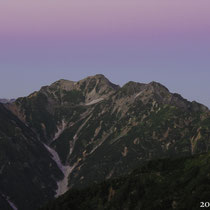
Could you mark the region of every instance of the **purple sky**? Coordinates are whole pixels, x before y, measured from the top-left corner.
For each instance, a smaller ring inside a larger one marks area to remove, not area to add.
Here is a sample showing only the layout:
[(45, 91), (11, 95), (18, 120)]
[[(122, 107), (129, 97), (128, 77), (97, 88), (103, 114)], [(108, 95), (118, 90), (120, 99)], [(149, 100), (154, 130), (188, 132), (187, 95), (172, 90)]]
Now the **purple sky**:
[(34, 1), (22, 0), (17, 1), (5, 0), (0, 2), (0, 98), (10, 98), (27, 95), (35, 90), (39, 90), (40, 86), (49, 84), (61, 78), (72, 80), (78, 80), (90, 75), (101, 73), (105, 75), (113, 82), (121, 85), (131, 80), (141, 82), (157, 81), (167, 86), (170, 91), (179, 93), (189, 100), (196, 100), (210, 107), (210, 0), (178, 0), (174, 1), (164, 0), (92, 0), (85, 1), (77, 0), (53, 0), (38, 0)]

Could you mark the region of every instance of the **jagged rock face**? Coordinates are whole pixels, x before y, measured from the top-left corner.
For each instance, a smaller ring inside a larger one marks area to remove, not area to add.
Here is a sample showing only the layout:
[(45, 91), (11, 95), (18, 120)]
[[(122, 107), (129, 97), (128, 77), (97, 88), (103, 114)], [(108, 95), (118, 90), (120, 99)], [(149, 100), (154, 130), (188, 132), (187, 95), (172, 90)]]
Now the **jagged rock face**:
[(53, 198), (57, 187), (56, 180), (61, 179), (63, 175), (57, 167), (55, 163), (41, 142), (36, 139), (36, 135), (8, 110), (4, 106), (0, 104), (0, 203), (1, 209), (12, 209), (8, 206), (7, 197), (13, 203), (21, 209), (37, 209), (42, 204)]
[(76, 121), (80, 114), (84, 112), (91, 107), (86, 107), (101, 101), (106, 100), (120, 88), (107, 80), (104, 76), (100, 75), (96, 75), (95, 77), (88, 77), (85, 79), (78, 82), (74, 82), (65, 80), (60, 80), (56, 82), (49, 86), (42, 87), (40, 91), (33, 93), (27, 97), (17, 99), (16, 102), (10, 105), (7, 105), (10, 110), (16, 115), (25, 123), (35, 130), (38, 136), (42, 141), (47, 142), (51, 140), (54, 136), (57, 130), (57, 126), (62, 123), (62, 119), (66, 121)]
[(96, 75), (77, 82), (62, 80), (56, 82), (49, 86), (44, 87), (39, 91), (34, 93), (27, 97), (18, 99), (12, 104), (6, 106), (36, 133), (37, 137), (41, 142), (45, 142), (57, 151), (63, 163), (71, 166), (69, 177), (69, 187), (83, 187), (91, 183), (100, 181), (128, 173), (144, 162), (152, 159), (169, 157), (182, 156), (205, 152), (209, 150), (210, 138), (209, 134), (210, 130), (210, 113), (206, 107), (195, 102), (191, 103), (177, 94), (170, 93), (167, 88), (160, 84), (155, 82), (145, 84), (130, 82), (123, 86), (122, 88), (109, 82), (103, 75)]
[(94, 100), (103, 99), (105, 99), (111, 95), (118, 89), (119, 89), (119, 86), (115, 85), (112, 83), (102, 75), (98, 75), (94, 76), (88, 77), (80, 81), (76, 82), (65, 80), (60, 80), (56, 82), (49, 86), (44, 87), (40, 90), (43, 94), (47, 94), (47, 96), (58, 101), (62, 104), (66, 104), (66, 105), (71, 103), (76, 104), (80, 104), (89, 103)]

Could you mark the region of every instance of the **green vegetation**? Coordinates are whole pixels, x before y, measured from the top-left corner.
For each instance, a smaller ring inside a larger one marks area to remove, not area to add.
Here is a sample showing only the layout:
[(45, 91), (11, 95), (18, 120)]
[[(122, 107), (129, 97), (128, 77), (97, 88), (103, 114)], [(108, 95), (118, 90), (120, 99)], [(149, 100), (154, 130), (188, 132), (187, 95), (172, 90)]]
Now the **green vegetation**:
[(69, 129), (69, 128), (64, 131), (51, 145), (53, 147), (54, 147), (57, 152), (58, 153), (61, 160), (63, 164), (66, 164), (67, 157), (69, 153), (70, 149), (70, 142), (73, 142), (73, 138), (76, 132), (81, 124), (82, 123), (79, 123)]
[(197, 155), (193, 157), (174, 159), (168, 159), (149, 161), (129, 175), (119, 178), (103, 182), (100, 184), (93, 185), (87, 188), (79, 190), (73, 189), (68, 192), (56, 200), (51, 202), (45, 207), (40, 210), (119, 210), (123, 209), (132, 210), (168, 210), (172, 209), (183, 210), (195, 210), (199, 209), (201, 201), (209, 201), (210, 189), (210, 153), (207, 154)]
[(71, 91), (63, 91), (64, 96), (62, 97), (64, 98), (62, 98), (64, 102), (67, 102), (75, 104), (79, 104), (80, 102), (84, 102), (85, 98), (82, 92), (78, 90), (73, 90)]
[(96, 78), (95, 80), (94, 78), (90, 80), (88, 84), (88, 87), (87, 92), (91, 92), (94, 88), (96, 85)]
[(32, 128), (36, 130), (39, 135), (39, 136), (42, 141), (46, 141), (51, 138), (52, 134), (56, 128), (56, 124), (53, 116), (48, 110), (48, 99), (46, 95), (40, 92), (38, 92), (26, 98), (21, 98), (16, 101), (16, 104), (20, 106), (21, 111), (23, 111), (25, 116), (26, 116), (26, 121), (29, 125)]

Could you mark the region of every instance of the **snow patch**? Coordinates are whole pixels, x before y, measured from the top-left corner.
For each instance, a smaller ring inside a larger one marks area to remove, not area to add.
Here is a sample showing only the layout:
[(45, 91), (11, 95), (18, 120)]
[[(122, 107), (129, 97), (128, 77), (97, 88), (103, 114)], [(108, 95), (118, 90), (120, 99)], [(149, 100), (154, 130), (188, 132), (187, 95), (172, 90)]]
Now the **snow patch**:
[(95, 152), (95, 150), (96, 150), (103, 144), (106, 139), (105, 137), (104, 140), (99, 143), (95, 148), (93, 148), (89, 154), (93, 154), (91, 153)]
[(56, 190), (56, 194), (55, 196), (56, 198), (68, 191), (69, 187), (68, 189), (68, 178), (70, 174), (76, 166), (76, 164), (71, 167), (72, 166), (67, 165), (63, 165), (61, 161), (57, 152), (56, 151), (45, 144), (44, 145), (49, 152), (51, 153), (52, 157), (52, 158), (56, 163), (59, 169), (63, 172), (64, 176), (63, 180), (58, 181), (57, 183), (58, 189)]
[(96, 99), (90, 102), (85, 104), (87, 106), (95, 104), (105, 99), (103, 98), (98, 98), (100, 99)]
[(92, 113), (86, 120), (79, 128), (73, 138), (73, 142), (70, 142), (70, 150), (69, 155), (70, 157), (73, 152), (75, 146), (76, 140), (77, 142), (79, 132), (81, 131), (84, 126), (85, 126), (92, 116)]
[(10, 206), (13, 210), (18, 210), (18, 209), (8, 196), (5, 196), (3, 193), (2, 195), (6, 200)]
[[(79, 164), (77, 163), (76, 163), (72, 166), (67, 165), (63, 165), (57, 152), (53, 149), (47, 145), (43, 143), (43, 144), (47, 150), (51, 153), (52, 157), (52, 158), (55, 162), (60, 170), (63, 172), (64, 176), (63, 180), (58, 181), (57, 183), (58, 189), (57, 189), (55, 197), (58, 197), (68, 191), (68, 178), (69, 176), (77, 165)], [(91, 114), (86, 120), (79, 128), (73, 138), (73, 141), (70, 142), (70, 151), (69, 156), (71, 155), (74, 149), (75, 144), (78, 138), (78, 135), (81, 130), (86, 124), (92, 116)], [(64, 130), (66, 128), (66, 124), (64, 120), (62, 121), (62, 125), (59, 131), (56, 133), (55, 137), (58, 137), (63, 132), (62, 129)]]
[(77, 134), (75, 134), (73, 138), (73, 143), (71, 140), (70, 143), (70, 148), (69, 157), (71, 155), (74, 149), (75, 144), (78, 137), (77, 138)]
[(18, 210), (18, 209), (15, 205), (14, 203), (13, 203), (9, 200), (7, 200), (7, 201), (13, 210)]
[(62, 134), (65, 129), (67, 125), (68, 124), (64, 121), (66, 120), (62, 120), (62, 121), (61, 125), (57, 126), (57, 132), (56, 132), (54, 137), (53, 140), (54, 141), (58, 138), (59, 138), (61, 134)]
[(64, 179), (58, 182), (57, 181), (58, 188), (56, 192), (56, 196), (55, 196), (56, 198), (68, 191), (69, 187), (68, 189), (68, 178), (72, 171), (73, 171), (77, 164), (75, 164), (71, 167), (72, 166), (65, 166), (63, 167)]
[[(79, 164), (77, 163), (76, 163), (72, 166), (66, 166), (62, 165), (62, 171), (64, 175), (64, 179), (58, 182), (57, 181), (58, 188), (56, 192), (56, 196), (54, 197), (58, 197), (68, 191), (69, 187), (68, 186), (68, 178), (69, 176), (77, 165)], [(70, 142), (70, 149), (69, 156), (71, 155), (74, 149), (75, 144), (78, 138), (78, 135), (81, 130), (86, 124), (92, 116), (91, 114), (86, 120), (79, 128), (73, 138), (73, 141)], [(60, 166), (59, 162), (57, 163), (57, 162), (55, 163), (59, 164), (58, 167)], [(57, 161), (57, 158), (54, 159)], [(50, 149), (52, 150), (51, 147)]]
[(0, 173), (1, 175), (6, 165), (5, 163), (1, 168), (0, 171)]
[(56, 151), (45, 144), (44, 143), (45, 148), (51, 153), (52, 157), (53, 161), (54, 160), (58, 167), (63, 173), (63, 175), (65, 171), (64, 167), (65, 167), (62, 163), (58, 154)]
[(139, 96), (141, 95), (142, 91), (138, 93), (135, 97), (135, 99)]
[(106, 178), (106, 179), (110, 179), (114, 173), (114, 169), (112, 169)]

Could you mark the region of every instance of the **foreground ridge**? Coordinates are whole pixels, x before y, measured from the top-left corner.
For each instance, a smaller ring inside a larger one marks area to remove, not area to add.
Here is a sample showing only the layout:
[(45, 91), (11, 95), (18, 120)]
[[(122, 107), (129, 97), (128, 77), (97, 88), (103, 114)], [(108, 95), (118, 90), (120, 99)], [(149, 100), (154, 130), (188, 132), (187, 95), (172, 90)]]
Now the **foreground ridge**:
[(115, 179), (108, 180), (98, 184), (92, 185), (82, 190), (75, 189), (69, 190), (66, 194), (51, 202), (39, 210), (79, 209), (77, 210), (90, 209), (100, 210), (119, 209), (127, 209), (131, 210), (138, 209), (157, 209), (168, 210), (177, 209), (196, 210), (200, 208), (200, 200), (208, 200), (208, 196), (210, 192), (210, 177), (205, 175), (210, 172), (209, 160), (210, 162), (210, 155), (208, 152), (207, 154), (197, 155), (193, 157), (189, 157), (174, 159), (153, 160), (136, 169), (130, 174), (123, 177), (119, 177)]

